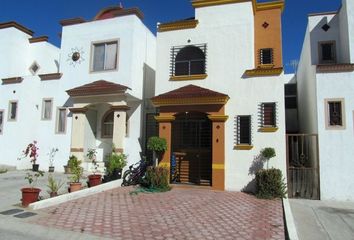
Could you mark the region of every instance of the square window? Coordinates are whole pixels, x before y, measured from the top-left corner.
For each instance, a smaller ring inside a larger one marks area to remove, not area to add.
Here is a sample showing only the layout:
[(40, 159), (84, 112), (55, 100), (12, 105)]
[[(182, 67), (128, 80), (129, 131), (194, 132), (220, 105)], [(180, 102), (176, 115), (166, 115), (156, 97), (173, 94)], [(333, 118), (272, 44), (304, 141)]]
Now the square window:
[(67, 116), (67, 112), (66, 108), (58, 108), (57, 113), (57, 118), (56, 133), (60, 134), (64, 134), (66, 131)]
[(273, 49), (271, 48), (268, 48), (264, 49), (260, 49), (260, 64), (262, 65), (269, 64), (273, 64)]
[(112, 42), (103, 43), (99, 43), (93, 44), (93, 51), (92, 68), (91, 70), (95, 72), (95, 71), (99, 71), (114, 70), (117, 68), (118, 44), (117, 40)]
[(17, 101), (10, 101), (9, 104), (9, 114), (8, 114), (10, 122), (11, 121), (16, 121), (17, 117), (18, 103)]
[(276, 127), (276, 103), (262, 103), (261, 106), (261, 122), (262, 126), (260, 127)]
[(241, 144), (248, 145), (252, 145), (251, 136), (251, 116), (237, 116), (237, 145), (243, 145)]
[(0, 136), (3, 132), (3, 128), (4, 116), (4, 111), (2, 110), (0, 110)]
[(329, 42), (320, 42), (319, 45), (319, 62), (323, 64), (330, 63), (335, 63), (336, 61), (336, 53), (335, 42), (333, 41)]
[(344, 99), (326, 99), (325, 101), (326, 115), (326, 128), (329, 129), (344, 129), (345, 127), (345, 123), (344, 104)]
[(52, 117), (52, 99), (43, 99), (42, 108), (42, 120), (50, 120)]

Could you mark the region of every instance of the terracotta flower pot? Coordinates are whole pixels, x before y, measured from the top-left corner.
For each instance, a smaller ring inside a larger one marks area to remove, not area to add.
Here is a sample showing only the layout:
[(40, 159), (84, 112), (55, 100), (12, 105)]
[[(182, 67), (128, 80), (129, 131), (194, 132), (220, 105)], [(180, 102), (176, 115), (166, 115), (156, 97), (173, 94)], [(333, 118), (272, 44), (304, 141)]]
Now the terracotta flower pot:
[(58, 193), (56, 192), (50, 192), (50, 197), (52, 198), (58, 196)]
[(73, 192), (81, 190), (82, 185), (81, 182), (73, 182), (71, 183), (70, 184), (70, 192)]
[(101, 181), (102, 175), (98, 174), (93, 174), (95, 175), (90, 175), (88, 176), (89, 182), (89, 186), (91, 187), (96, 186), (101, 184)]
[(31, 203), (36, 202), (38, 200), (39, 194), (41, 190), (42, 189), (34, 188), (23, 188), (21, 189), (22, 193), (22, 206), (26, 207)]

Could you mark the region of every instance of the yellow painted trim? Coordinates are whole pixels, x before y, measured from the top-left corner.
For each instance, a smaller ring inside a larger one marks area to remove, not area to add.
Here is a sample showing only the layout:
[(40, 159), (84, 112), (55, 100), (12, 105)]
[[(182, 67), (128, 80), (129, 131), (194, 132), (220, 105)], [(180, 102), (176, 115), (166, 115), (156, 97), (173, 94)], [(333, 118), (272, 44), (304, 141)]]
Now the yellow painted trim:
[(245, 75), (252, 77), (257, 76), (270, 76), (279, 75), (283, 72), (283, 68), (261, 68), (260, 66), (260, 68), (248, 70), (245, 71)]
[(218, 105), (225, 105), (229, 99), (228, 95), (225, 97), (213, 97), (193, 98), (179, 98), (181, 99), (172, 98), (166, 99), (152, 100), (152, 102), (156, 107), (161, 106), (168, 106), (187, 105), (209, 105), (213, 104)]
[(284, 9), (284, 5), (285, 7), (284, 1), (274, 1), (272, 2), (257, 3), (256, 6), (256, 10), (258, 11), (274, 9), (278, 9), (279, 8), (282, 12)]
[(157, 122), (170, 122), (175, 120), (175, 116), (156, 116), (154, 117)]
[(192, 6), (195, 8), (204, 7), (220, 5), (227, 4), (238, 3), (252, 1), (250, 0), (193, 0), (192, 2)]
[(216, 122), (223, 122), (228, 121), (226, 120), (230, 117), (226, 115), (208, 115), (208, 117), (211, 121)]
[(266, 69), (270, 69), (274, 68), (274, 64), (262, 64), (258, 66), (260, 67), (258, 68)]
[(259, 129), (259, 132), (275, 132), (279, 129), (276, 127), (263, 127)]
[(196, 28), (197, 24), (198, 25), (199, 22), (200, 21), (192, 19), (194, 20), (186, 20), (170, 23), (163, 23), (158, 25), (158, 32), (162, 32), (178, 30), (189, 29)]
[(161, 167), (166, 168), (170, 168), (170, 163), (160, 162), (158, 166)]
[(224, 164), (212, 164), (212, 169), (215, 170), (224, 170), (225, 166), (224, 168)]
[(195, 75), (188, 75), (176, 76), (172, 76), (170, 77), (170, 81), (178, 81), (195, 80), (202, 80), (206, 78), (207, 78), (208, 75), (206, 74), (197, 74)]
[(234, 148), (236, 150), (251, 150), (253, 147), (253, 145), (235, 145)]

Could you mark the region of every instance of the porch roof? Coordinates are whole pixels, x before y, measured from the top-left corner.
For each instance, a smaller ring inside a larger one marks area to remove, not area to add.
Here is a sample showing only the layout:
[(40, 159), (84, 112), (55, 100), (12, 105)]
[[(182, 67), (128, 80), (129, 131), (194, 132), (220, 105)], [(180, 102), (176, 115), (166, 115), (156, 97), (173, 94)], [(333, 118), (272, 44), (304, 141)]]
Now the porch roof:
[(157, 96), (152, 98), (151, 100), (155, 106), (180, 105), (189, 105), (194, 104), (198, 105), (205, 104), (224, 104), (228, 101), (229, 97), (228, 95), (221, 93), (208, 89), (193, 85), (188, 85)]
[(66, 91), (70, 97), (79, 96), (100, 95), (105, 94), (124, 93), (127, 89), (131, 89), (129, 87), (122, 85), (103, 80), (99, 80), (91, 83), (80, 86)]

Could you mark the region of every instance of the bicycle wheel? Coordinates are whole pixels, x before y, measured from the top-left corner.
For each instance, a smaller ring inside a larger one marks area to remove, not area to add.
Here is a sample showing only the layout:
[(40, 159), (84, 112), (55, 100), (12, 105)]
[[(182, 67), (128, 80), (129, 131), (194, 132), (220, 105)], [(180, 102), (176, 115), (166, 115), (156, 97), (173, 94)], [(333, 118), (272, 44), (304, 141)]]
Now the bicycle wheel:
[(131, 179), (132, 171), (130, 170), (126, 170), (123, 175), (123, 181), (121, 185), (123, 186), (127, 186), (131, 185)]

